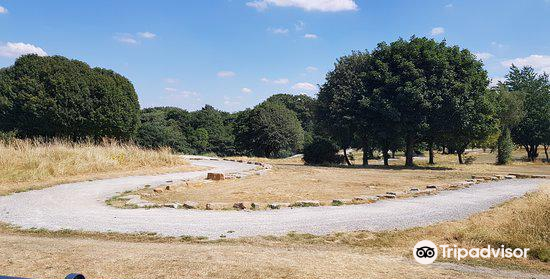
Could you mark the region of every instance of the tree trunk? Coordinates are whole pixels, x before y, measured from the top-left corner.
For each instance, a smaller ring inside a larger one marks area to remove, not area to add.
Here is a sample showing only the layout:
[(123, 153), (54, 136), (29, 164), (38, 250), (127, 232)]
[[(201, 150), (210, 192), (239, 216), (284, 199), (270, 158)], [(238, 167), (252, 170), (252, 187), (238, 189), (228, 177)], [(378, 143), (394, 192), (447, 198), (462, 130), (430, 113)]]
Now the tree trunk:
[(446, 147), (444, 146), (442, 146), (442, 153), (443, 155), (447, 154), (446, 149)]
[(548, 163), (550, 162), (549, 158), (548, 149), (548, 145), (544, 144), (546, 145), (542, 145), (544, 146), (544, 150), (546, 159), (547, 164)]
[(462, 156), (462, 152), (461, 151), (457, 151), (458, 158), (459, 162), (459, 164), (464, 164)]
[(383, 148), (383, 154), (384, 166), (389, 166), (389, 156), (388, 149)]
[(343, 153), (344, 151), (344, 156), (346, 164), (349, 166), (353, 165), (352, 164), (349, 159), (347, 153), (347, 148), (344, 148)]
[(405, 166), (409, 167), (413, 167), (414, 165), (413, 160), (414, 152), (413, 147), (414, 149), (414, 143), (412, 139), (408, 137), (406, 141), (406, 151), (405, 149), (406, 161)]
[(428, 145), (429, 151), (429, 164), (435, 164), (434, 161), (434, 160), (433, 143), (429, 143), (429, 147)]
[(369, 150), (370, 150), (367, 144), (365, 143), (363, 143), (363, 148), (362, 146), (363, 153), (363, 157), (362, 164), (363, 166), (367, 166), (369, 165), (368, 161), (369, 157)]
[(395, 159), (395, 150), (391, 150), (391, 158), (394, 159)]

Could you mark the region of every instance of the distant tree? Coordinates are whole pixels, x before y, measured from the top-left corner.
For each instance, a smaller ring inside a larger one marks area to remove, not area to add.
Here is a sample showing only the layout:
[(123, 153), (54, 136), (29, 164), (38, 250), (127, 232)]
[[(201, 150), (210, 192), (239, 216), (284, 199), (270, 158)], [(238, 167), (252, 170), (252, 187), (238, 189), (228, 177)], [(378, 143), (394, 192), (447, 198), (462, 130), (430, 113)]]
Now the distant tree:
[(508, 164), (511, 160), (512, 158), (513, 144), (511, 137), (509, 128), (505, 128), (503, 132), (502, 131), (498, 139), (497, 148), (497, 164), (503, 165)]
[(303, 159), (305, 163), (311, 165), (334, 164), (340, 164), (343, 160), (342, 156), (338, 154), (339, 149), (337, 145), (327, 139), (319, 137), (315, 137), (312, 142), (304, 147), (304, 155)]
[(250, 110), (244, 112), (240, 114), (237, 120), (236, 131), (236, 142), (242, 152), (250, 153), (256, 156), (271, 157), (275, 157), (283, 153), (295, 152), (303, 147), (304, 137), (302, 128), (296, 114), (281, 104), (277, 103), (263, 103)]
[[(208, 143), (206, 145), (200, 144), (196, 146), (199, 153), (213, 152), (219, 155), (234, 155), (235, 153), (233, 126), (232, 122), (234, 120), (229, 113), (218, 110), (209, 105), (207, 105), (200, 110), (191, 113), (190, 125), (196, 131), (201, 128), (204, 129), (198, 137), (201, 141), (206, 139)], [(204, 131), (206, 131), (206, 136), (204, 132)]]
[(193, 153), (194, 151), (190, 146), (186, 137), (180, 127), (182, 119), (177, 120), (172, 117), (180, 112), (183, 113), (188, 113), (180, 109), (172, 108), (149, 108), (143, 110), (141, 114), (141, 124), (136, 139), (136, 143), (142, 146), (150, 148), (169, 147), (178, 152), (187, 153)]
[(312, 141), (314, 132), (314, 112), (316, 103), (316, 99), (315, 99), (304, 94), (297, 95), (285, 94), (275, 94), (268, 98), (265, 102), (278, 102), (282, 104), (291, 111), (295, 112), (297, 116), (300, 121), (301, 125), (304, 130), (304, 139), (305, 143), (309, 143)]
[(547, 137), (550, 126), (550, 86), (549, 79), (547, 74), (537, 74), (532, 67), (524, 67), (520, 70), (517, 66), (512, 65), (504, 83), (510, 91), (515, 93), (517, 98), (523, 98), (524, 116), (520, 122), (516, 126), (512, 128), (512, 137), (515, 142), (521, 145), (526, 149), (527, 157), (530, 161), (535, 161), (538, 156), (538, 147), (548, 141)]
[(72, 60), (59, 56), (40, 57), (36, 55), (26, 55), (17, 59), (14, 65), (0, 71), (0, 130), (5, 131), (17, 130), (19, 136), (26, 137), (62, 137), (76, 139), (88, 137), (95, 138), (108, 137), (126, 140), (132, 138), (136, 135), (140, 119), (139, 114), (140, 110), (137, 95), (131, 82), (124, 77), (112, 71), (99, 68), (92, 68), (83, 62)]

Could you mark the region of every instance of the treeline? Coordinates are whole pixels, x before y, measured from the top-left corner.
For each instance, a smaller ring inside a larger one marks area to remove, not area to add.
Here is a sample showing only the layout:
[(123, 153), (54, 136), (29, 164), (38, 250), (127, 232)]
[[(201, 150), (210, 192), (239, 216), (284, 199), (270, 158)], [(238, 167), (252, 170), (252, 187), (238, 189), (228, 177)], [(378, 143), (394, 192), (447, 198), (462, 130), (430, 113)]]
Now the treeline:
[(270, 157), (284, 157), (303, 152), (305, 161), (312, 164), (335, 164), (343, 162), (351, 163), (346, 151), (351, 148), (364, 150), (363, 165), (380, 152), (386, 166), (392, 153), (404, 151), (407, 166), (412, 166), (415, 154), (428, 150), (430, 163), (435, 163), (435, 151), (457, 154), (460, 163), (465, 162), (462, 156), (467, 148), (481, 147), (497, 150), (498, 163), (504, 164), (509, 162), (516, 145), (524, 147), (529, 160), (536, 160), (540, 146), (544, 146), (547, 161), (550, 141), (550, 83), (547, 74), (539, 74), (529, 67), (519, 68), (512, 66), (506, 80), (489, 90), (489, 79), (483, 65), (470, 51), (430, 39), (412, 37), (411, 39), (379, 44), (374, 50), (356, 52), (338, 59), (333, 70), (329, 72), (316, 99), (303, 95), (276, 94), (253, 108), (234, 113), (224, 112), (207, 105), (200, 110), (191, 112), (175, 107), (140, 108), (136, 93), (130, 81), (113, 71), (90, 67), (85, 63), (58, 56), (46, 57), (28, 55), (18, 58), (14, 65), (0, 70), (0, 131), (21, 137), (66, 138), (74, 140), (112, 138), (131, 141), (148, 148), (170, 147), (176, 151), (189, 154), (216, 154), (222, 156), (240, 155)]

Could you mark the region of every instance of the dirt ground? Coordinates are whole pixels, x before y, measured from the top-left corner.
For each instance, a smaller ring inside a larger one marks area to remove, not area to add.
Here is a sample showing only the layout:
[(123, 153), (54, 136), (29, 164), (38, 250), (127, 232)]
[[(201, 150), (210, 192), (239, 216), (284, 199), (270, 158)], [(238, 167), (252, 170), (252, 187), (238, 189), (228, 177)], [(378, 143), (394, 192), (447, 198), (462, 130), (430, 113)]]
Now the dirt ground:
[(504, 166), (498, 166), (493, 163), (495, 154), (487, 153), (471, 153), (466, 156), (476, 156), (476, 161), (470, 165), (461, 165), (457, 164), (455, 155), (437, 155), (438, 164), (433, 166), (426, 165), (426, 158), (416, 158), (417, 167), (412, 169), (402, 167), (404, 161), (401, 157), (391, 161), (391, 167), (380, 166), (381, 162), (372, 160), (370, 167), (352, 166), (333, 167), (305, 166), (299, 158), (275, 160), (240, 158), (238, 159), (262, 161), (272, 163), (273, 169), (264, 175), (254, 175), (243, 178), (207, 183), (177, 183), (173, 185), (174, 190), (156, 194), (150, 189), (143, 189), (137, 193), (145, 194), (144, 199), (158, 203), (194, 201), (203, 204), (211, 202), (221, 202), (231, 204), (238, 202), (257, 202), (261, 203), (282, 202), (293, 203), (300, 200), (318, 200), (329, 205), (333, 199), (350, 199), (357, 196), (366, 196), (386, 193), (388, 191), (397, 192), (417, 188), (423, 189), (428, 185), (439, 185), (462, 181), (469, 178), (473, 175), (487, 175), (517, 173), (550, 175), (550, 164), (521, 162), (520, 158), (523, 154), (518, 150), (515, 155), (517, 159), (512, 165)]

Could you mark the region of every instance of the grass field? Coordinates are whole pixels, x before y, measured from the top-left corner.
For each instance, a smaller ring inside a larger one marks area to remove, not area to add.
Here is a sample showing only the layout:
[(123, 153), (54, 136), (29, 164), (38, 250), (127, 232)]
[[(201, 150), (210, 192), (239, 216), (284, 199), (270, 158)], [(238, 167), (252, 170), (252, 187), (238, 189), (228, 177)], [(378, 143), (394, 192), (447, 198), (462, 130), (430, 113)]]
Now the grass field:
[[(254, 175), (240, 179), (234, 179), (209, 183), (177, 183), (173, 185), (174, 191), (168, 191), (158, 194), (152, 194), (152, 190), (144, 189), (137, 192), (141, 194), (149, 193), (145, 199), (158, 203), (194, 201), (204, 204), (210, 202), (221, 202), (230, 204), (238, 202), (257, 202), (261, 203), (280, 202), (292, 203), (301, 200), (317, 200), (329, 205), (333, 199), (350, 199), (357, 196), (365, 196), (383, 194), (388, 191), (404, 191), (413, 188), (423, 188), (431, 184), (439, 185), (461, 181), (469, 178), (473, 175), (487, 175), (517, 173), (550, 175), (550, 164), (524, 162), (520, 160), (523, 153), (519, 150), (515, 152), (516, 160), (513, 164), (505, 166), (498, 166), (494, 164), (496, 154), (479, 152), (467, 155), (477, 158), (472, 165), (459, 165), (456, 161), (456, 155), (437, 155), (438, 164), (433, 166), (428, 165), (425, 158), (416, 158), (417, 167), (410, 169), (402, 167), (404, 162), (402, 157), (391, 161), (391, 167), (381, 166), (382, 162), (372, 160), (370, 167), (353, 166), (349, 167), (345, 166), (335, 167), (305, 166), (300, 158), (270, 159), (238, 157), (237, 159), (267, 162), (273, 165), (273, 169), (265, 175)], [(354, 157), (362, 158), (360, 153)]]
[(189, 165), (187, 161), (174, 154), (169, 149), (153, 150), (146, 150), (132, 145), (107, 142), (99, 145), (88, 143), (81, 143), (77, 144), (61, 141), (57, 141), (46, 143), (38, 141), (24, 140), (15, 140), (8, 143), (0, 142), (0, 195), (5, 195), (10, 193), (42, 188), (61, 183), (135, 174), (151, 174), (163, 172), (184, 171), (197, 169)]

